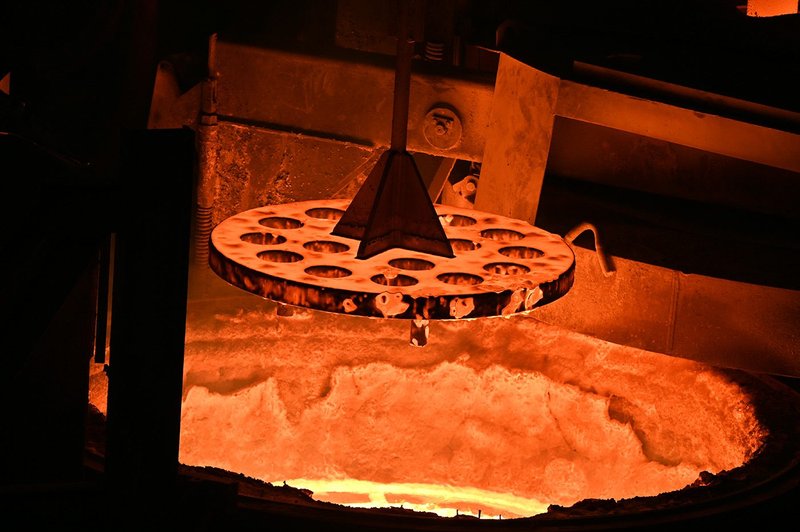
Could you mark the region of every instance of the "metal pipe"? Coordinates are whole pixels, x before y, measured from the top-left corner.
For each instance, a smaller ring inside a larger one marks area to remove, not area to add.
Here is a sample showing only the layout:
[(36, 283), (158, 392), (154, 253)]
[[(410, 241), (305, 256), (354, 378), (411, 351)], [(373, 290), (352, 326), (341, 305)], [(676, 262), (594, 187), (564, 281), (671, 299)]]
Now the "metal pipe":
[(587, 231), (591, 231), (594, 237), (595, 251), (599, 265), (604, 276), (608, 277), (614, 274), (616, 270), (610, 258), (606, 253), (600, 239), (597, 228), (592, 224), (587, 222), (583, 222), (572, 229), (564, 236), (564, 240), (571, 244), (578, 236)]
[(195, 211), (194, 248), (194, 262), (199, 265), (206, 265), (208, 260), (208, 242), (213, 226), (213, 210), (216, 194), (218, 146), (217, 87), (216, 48), (217, 34), (212, 34), (209, 40), (208, 67), (208, 77), (202, 82), (202, 94), (200, 115), (197, 128), (198, 175), (197, 196)]
[(408, 2), (401, 2), (401, 12), (398, 33), (393, 108), (391, 147), (393, 151), (405, 152), (407, 142), (411, 65), (414, 41), (409, 36), (409, 25)]

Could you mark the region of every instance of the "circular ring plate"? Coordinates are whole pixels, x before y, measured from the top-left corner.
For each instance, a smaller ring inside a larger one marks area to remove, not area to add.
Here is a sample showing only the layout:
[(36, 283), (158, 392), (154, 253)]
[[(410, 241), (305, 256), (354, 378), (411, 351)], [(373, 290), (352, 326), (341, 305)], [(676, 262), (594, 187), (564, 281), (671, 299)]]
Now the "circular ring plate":
[(527, 311), (561, 297), (573, 286), (574, 254), (562, 238), (519, 220), (473, 210), (441, 205), (435, 207), (455, 253), (454, 259), (395, 248), (365, 260), (356, 259), (358, 240), (331, 235), (334, 226), (349, 204), (349, 200), (319, 200), (261, 207), (243, 212), (222, 221), (212, 232), (209, 262), (211, 269), (229, 283), (265, 298), (292, 305), (339, 313), (387, 318), (428, 319), (455, 319), (507, 315)]

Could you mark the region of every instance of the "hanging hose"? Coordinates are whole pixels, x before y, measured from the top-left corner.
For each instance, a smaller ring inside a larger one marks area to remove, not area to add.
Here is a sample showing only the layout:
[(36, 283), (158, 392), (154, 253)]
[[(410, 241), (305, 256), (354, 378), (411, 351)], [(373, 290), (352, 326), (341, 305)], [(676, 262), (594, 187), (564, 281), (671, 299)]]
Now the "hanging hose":
[(572, 244), (576, 238), (586, 231), (590, 231), (593, 233), (595, 250), (599, 265), (605, 277), (611, 277), (616, 271), (610, 256), (606, 255), (599, 236), (597, 228), (592, 224), (587, 222), (583, 222), (578, 225), (566, 233), (564, 238), (568, 243)]

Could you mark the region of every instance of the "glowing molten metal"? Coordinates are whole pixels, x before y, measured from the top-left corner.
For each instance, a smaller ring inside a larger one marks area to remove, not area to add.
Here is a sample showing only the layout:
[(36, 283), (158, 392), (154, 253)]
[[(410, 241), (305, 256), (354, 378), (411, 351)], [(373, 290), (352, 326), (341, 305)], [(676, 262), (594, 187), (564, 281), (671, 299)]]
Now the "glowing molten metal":
[(346, 317), (308, 311), (290, 318), (276, 317), (272, 305), (258, 301), (259, 307), (215, 314), (189, 309), (180, 458), (186, 464), (215, 466), (260, 479), (313, 490), (316, 499), (357, 506), (400, 506), (451, 515), (468, 513), (507, 518), (544, 512), (549, 504), (570, 505), (584, 498), (627, 498), (678, 490), (695, 481), (703, 470), (714, 473), (740, 466), (758, 450), (767, 432), (757, 420), (745, 389), (727, 373), (692, 362), (607, 343), (548, 326), (525, 316), (432, 324), (436, 330), (427, 349), (412, 348), (403, 339), (404, 321)]

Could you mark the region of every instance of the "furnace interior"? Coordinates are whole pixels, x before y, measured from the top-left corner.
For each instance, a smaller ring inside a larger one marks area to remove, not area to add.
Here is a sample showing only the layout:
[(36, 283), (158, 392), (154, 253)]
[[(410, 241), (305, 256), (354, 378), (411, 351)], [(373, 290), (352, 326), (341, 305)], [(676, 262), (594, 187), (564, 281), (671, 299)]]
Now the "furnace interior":
[[(770, 430), (757, 417), (747, 374), (713, 368), (698, 363), (605, 342), (538, 321), (534, 314), (503, 318), (433, 322), (429, 346), (420, 349), (407, 344), (407, 321), (352, 317), (298, 309), (290, 316), (278, 316), (274, 304), (229, 286), (206, 272), (198, 274), (188, 309), (180, 456), (183, 464), (217, 467), (273, 483), (311, 489), (316, 499), (355, 506), (404, 507), (446, 515), (466, 514), (510, 518), (544, 513), (550, 504), (569, 506), (583, 499), (624, 499), (680, 490), (706, 475), (736, 469), (760, 451)], [(102, 405), (105, 386), (97, 373), (92, 401)]]

